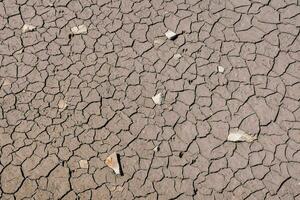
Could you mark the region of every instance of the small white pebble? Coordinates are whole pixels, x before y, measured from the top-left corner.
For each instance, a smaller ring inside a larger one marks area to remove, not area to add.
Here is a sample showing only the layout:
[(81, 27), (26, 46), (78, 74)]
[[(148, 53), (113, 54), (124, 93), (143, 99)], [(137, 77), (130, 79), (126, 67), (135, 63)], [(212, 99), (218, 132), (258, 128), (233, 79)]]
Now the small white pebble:
[(23, 47), (22, 49), (14, 53), (18, 54), (22, 54), (24, 51)]
[(220, 66), (218, 66), (218, 72), (223, 73), (225, 71), (224, 67)]
[(153, 102), (158, 105), (161, 105), (162, 103), (163, 98), (161, 93), (158, 93), (158, 94), (152, 97)]
[(59, 100), (58, 105), (59, 111), (60, 111), (64, 110), (67, 106), (67, 105), (66, 101), (62, 99), (63, 100)]
[(177, 37), (177, 34), (174, 32), (170, 30), (168, 30), (165, 34), (168, 39), (173, 40)]
[(172, 57), (176, 60), (177, 60), (181, 58), (182, 57), (181, 54), (176, 54)]
[(86, 160), (80, 160), (79, 163), (80, 168), (84, 169), (88, 169), (89, 165), (88, 166), (88, 161)]
[(22, 32), (24, 33), (33, 31), (37, 28), (35, 26), (28, 24), (24, 24), (24, 26), (22, 28)]
[(72, 33), (75, 35), (82, 34), (86, 34), (87, 32), (87, 28), (84, 24), (82, 25), (76, 26), (71, 28)]

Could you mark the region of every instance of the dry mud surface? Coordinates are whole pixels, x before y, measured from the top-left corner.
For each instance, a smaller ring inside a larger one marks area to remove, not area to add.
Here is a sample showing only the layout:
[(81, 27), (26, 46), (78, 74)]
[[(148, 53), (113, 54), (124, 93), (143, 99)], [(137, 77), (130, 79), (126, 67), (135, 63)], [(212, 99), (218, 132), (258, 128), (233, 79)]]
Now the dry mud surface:
[[(132, 199), (225, 200), (263, 200), (289, 200), (300, 199), (300, 38), (299, 34), (300, 20), (300, 2), (296, 0), (172, 0), (167, 1), (157, 0), (59, 0), (52, 2), (45, 0), (0, 0), (0, 185), (0, 199), (63, 199), (128, 200)], [(123, 175), (117, 175), (106, 164), (105, 159), (115, 151), (119, 155)], [(226, 140), (230, 131), (237, 128), (250, 135), (248, 142), (231, 142)], [(169, 29), (179, 35), (175, 40), (170, 40), (164, 35)], [(155, 104), (152, 97), (161, 93), (161, 104)]]

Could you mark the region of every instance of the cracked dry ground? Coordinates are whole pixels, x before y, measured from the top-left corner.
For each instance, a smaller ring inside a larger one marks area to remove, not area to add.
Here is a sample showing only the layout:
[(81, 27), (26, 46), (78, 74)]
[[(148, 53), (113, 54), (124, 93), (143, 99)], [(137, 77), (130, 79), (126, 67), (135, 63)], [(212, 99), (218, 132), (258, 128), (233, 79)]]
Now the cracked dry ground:
[[(300, 18), (300, 8), (298, 0), (225, 0), (178, 0), (170, 1), (124, 0), (120, 1), (96, 0), (58, 0), (54, 3), (40, 0), (0, 0), (0, 147), (1, 199), (93, 199), (97, 200), (114, 199), (179, 199), (183, 200), (238, 199), (283, 199), (287, 200), (300, 199), (300, 38), (299, 34)], [(231, 128), (238, 128), (258, 137), (254, 142), (228, 142), (227, 137)], [(118, 177), (105, 163), (106, 157), (114, 152), (119, 152), (124, 175)], [(82, 24), (87, 25), (88, 34), (70, 35), (71, 28)], [(155, 105), (150, 97), (160, 92), (164, 95), (163, 105)], [(180, 35), (175, 41), (167, 40), (164, 34), (169, 28)], [(25, 33), (21, 31), (24, 24), (34, 25), (37, 29)], [(224, 67), (224, 73), (216, 72), (219, 65)], [(172, 58), (177, 53), (181, 54), (182, 58)], [(84, 168), (78, 164), (84, 159)]]

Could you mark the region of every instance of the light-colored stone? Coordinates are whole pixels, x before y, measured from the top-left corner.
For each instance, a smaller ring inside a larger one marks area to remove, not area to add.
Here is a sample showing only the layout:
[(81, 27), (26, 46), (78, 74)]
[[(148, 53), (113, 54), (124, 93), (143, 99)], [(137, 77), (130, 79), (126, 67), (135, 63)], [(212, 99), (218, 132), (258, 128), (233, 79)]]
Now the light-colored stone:
[(87, 28), (84, 24), (82, 25), (76, 26), (71, 28), (71, 30), (74, 35), (83, 34), (87, 34)]
[(62, 99), (63, 100), (59, 100), (58, 105), (59, 111), (63, 111), (67, 106), (67, 105), (66, 101)]
[(168, 30), (165, 34), (168, 39), (173, 40), (177, 37), (177, 34), (174, 32), (170, 30)]
[(22, 28), (22, 32), (24, 33), (33, 31), (37, 28), (35, 26), (28, 24), (24, 24), (24, 26)]
[(159, 150), (159, 146), (156, 146), (153, 150), (154, 152), (158, 152)]
[(160, 93), (156, 94), (156, 95), (152, 97), (153, 102), (158, 105), (161, 105), (163, 100), (162, 94)]
[(22, 49), (19, 49), (21, 50), (14, 52), (17, 54), (22, 54), (24, 51), (23, 47)]
[(120, 165), (118, 160), (118, 156), (116, 152), (113, 153), (109, 156), (106, 158), (105, 163), (106, 165), (112, 169), (113, 169), (114, 172), (118, 175), (122, 174), (121, 173)]
[(225, 71), (224, 67), (220, 66), (218, 66), (218, 72), (223, 73)]
[(253, 142), (256, 138), (257, 140), (257, 136), (252, 136), (246, 133), (242, 130), (238, 129), (234, 129), (230, 131), (227, 139), (228, 141), (237, 142)]
[(80, 168), (84, 169), (88, 169), (89, 165), (87, 160), (80, 160), (79, 163)]
[(176, 60), (180, 59), (182, 57), (181, 54), (177, 54), (179, 53), (176, 54), (172, 57)]

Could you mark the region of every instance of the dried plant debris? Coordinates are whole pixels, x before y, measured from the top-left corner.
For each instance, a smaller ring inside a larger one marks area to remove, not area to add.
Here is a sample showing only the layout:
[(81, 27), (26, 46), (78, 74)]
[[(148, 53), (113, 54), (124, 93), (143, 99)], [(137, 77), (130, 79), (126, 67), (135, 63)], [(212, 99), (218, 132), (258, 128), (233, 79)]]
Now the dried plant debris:
[(109, 168), (114, 169), (112, 170), (116, 173), (114, 174), (121, 175), (121, 170), (119, 161), (118, 156), (119, 155), (115, 152), (113, 153), (109, 156), (106, 158), (105, 163)]
[(37, 28), (35, 26), (28, 24), (24, 24), (24, 26), (22, 28), (22, 32), (24, 33), (33, 31)]
[(218, 72), (223, 73), (225, 71), (224, 67), (220, 66), (218, 66)]
[(88, 161), (86, 160), (80, 160), (79, 163), (80, 168), (84, 169), (88, 169), (89, 165), (88, 166)]
[(248, 134), (242, 130), (240, 129), (234, 129), (230, 131), (227, 139), (228, 141), (237, 142), (253, 142), (256, 138), (257, 140), (257, 136), (253, 136)]
[(76, 26), (71, 28), (71, 32), (75, 35), (83, 34), (87, 34), (87, 28), (84, 24), (82, 25)]
[(163, 97), (161, 93), (160, 93), (156, 94), (156, 95), (152, 97), (153, 102), (158, 105), (161, 105), (163, 100)]
[(59, 111), (63, 111), (67, 106), (67, 102), (65, 100), (61, 99), (60, 101), (59, 99), (58, 105)]
[(171, 40), (175, 40), (176, 39), (178, 35), (174, 32), (170, 30), (168, 30), (165, 34), (167, 38)]

